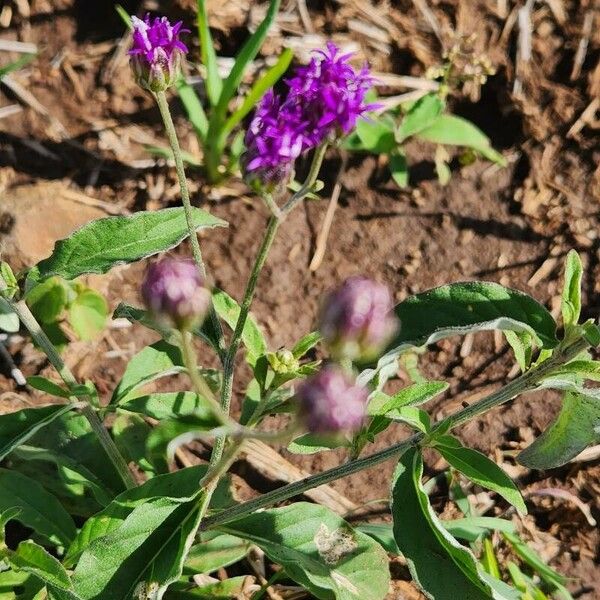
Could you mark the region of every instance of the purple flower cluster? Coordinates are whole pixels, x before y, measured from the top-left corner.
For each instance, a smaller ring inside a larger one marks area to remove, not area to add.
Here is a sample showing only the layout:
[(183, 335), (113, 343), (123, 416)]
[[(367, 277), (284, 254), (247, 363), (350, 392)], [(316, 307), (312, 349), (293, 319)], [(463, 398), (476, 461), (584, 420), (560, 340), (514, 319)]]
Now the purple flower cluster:
[(398, 327), (398, 321), (393, 312), (393, 304), (391, 295), (387, 287), (362, 276), (356, 276), (348, 279), (327, 297), (321, 312), (319, 328), (332, 353), (339, 358), (370, 360), (381, 351), (396, 331)]
[(143, 21), (132, 15), (133, 35), (133, 45), (129, 52), (132, 67), (139, 84), (143, 87), (154, 92), (163, 91), (174, 83), (179, 73), (181, 59), (188, 51), (187, 47), (179, 39), (179, 34), (190, 31), (183, 28), (182, 21), (172, 25), (166, 17), (156, 17), (152, 20), (148, 14)]
[(339, 367), (330, 365), (306, 380), (299, 387), (296, 395), (300, 408), (300, 414), (310, 432), (320, 433), (356, 432), (360, 429), (364, 421), (369, 390), (357, 384)]
[(246, 136), (247, 152), (244, 159), (244, 168), (248, 179), (268, 186), (280, 183), (292, 172), (294, 162), (301, 154), (336, 136), (349, 133), (355, 125), (358, 118), (373, 107), (365, 103), (365, 95), (374, 82), (366, 65), (358, 73), (349, 63), (350, 54), (341, 54), (338, 48), (330, 41), (326, 51), (317, 51), (308, 65), (297, 68), (292, 78), (286, 82), (289, 88), (285, 98), (278, 97), (271, 92), (264, 96), (256, 111)]
[(211, 301), (211, 295), (198, 271), (197, 267), (192, 261), (166, 258), (151, 265), (148, 269), (141, 290), (143, 299), (154, 317), (170, 326), (182, 329), (189, 329), (203, 320), (209, 310)]

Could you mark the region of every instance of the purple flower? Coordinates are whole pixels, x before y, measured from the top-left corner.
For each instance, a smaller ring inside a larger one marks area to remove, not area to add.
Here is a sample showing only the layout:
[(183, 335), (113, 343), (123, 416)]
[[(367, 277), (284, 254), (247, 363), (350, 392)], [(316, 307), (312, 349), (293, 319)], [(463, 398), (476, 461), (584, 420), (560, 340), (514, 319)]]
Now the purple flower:
[(337, 357), (367, 360), (373, 358), (382, 350), (398, 328), (398, 321), (393, 312), (392, 297), (387, 287), (362, 276), (356, 276), (348, 279), (336, 290), (328, 296), (321, 311), (319, 328), (332, 353)]
[(366, 64), (357, 72), (348, 62), (352, 54), (340, 54), (339, 48), (332, 42), (328, 42), (326, 51), (318, 51), (307, 66), (297, 68), (294, 77), (287, 81), (291, 94), (302, 100), (307, 108), (307, 116), (311, 119), (312, 137), (320, 142), (332, 134), (348, 134), (355, 126), (357, 119), (374, 106), (365, 104), (365, 96), (374, 83)]
[(297, 68), (293, 78), (286, 82), (289, 88), (286, 97), (278, 97), (271, 91), (265, 95), (256, 110), (245, 139), (247, 151), (242, 162), (247, 180), (271, 188), (287, 180), (292, 173), (295, 160), (303, 153), (318, 146), (325, 141), (350, 132), (355, 125), (358, 118), (374, 107), (365, 103), (365, 95), (374, 82), (366, 65), (357, 73), (348, 61), (350, 54), (340, 55), (339, 50), (333, 43), (328, 43), (326, 51), (318, 51), (307, 66)]
[(152, 20), (148, 14), (143, 21), (132, 15), (133, 35), (133, 45), (129, 52), (131, 64), (138, 83), (144, 88), (154, 92), (164, 91), (175, 82), (179, 74), (181, 59), (188, 51), (187, 47), (179, 40), (179, 34), (190, 31), (182, 28), (182, 21), (172, 25), (166, 17), (156, 17)]
[(354, 432), (360, 429), (365, 419), (368, 391), (353, 380), (339, 367), (330, 365), (300, 384), (296, 395), (300, 408), (300, 414), (304, 420), (309, 431), (316, 433)]
[(195, 264), (192, 261), (166, 258), (151, 265), (148, 269), (141, 290), (144, 301), (155, 318), (179, 329), (189, 329), (203, 320), (209, 310), (211, 301), (211, 295)]

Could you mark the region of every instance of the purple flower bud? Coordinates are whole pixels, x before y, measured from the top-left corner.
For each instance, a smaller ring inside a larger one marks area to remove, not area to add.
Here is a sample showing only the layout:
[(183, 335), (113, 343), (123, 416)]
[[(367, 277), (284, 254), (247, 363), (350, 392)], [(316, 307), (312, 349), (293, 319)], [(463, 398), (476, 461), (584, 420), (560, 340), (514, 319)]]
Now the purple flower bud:
[(364, 103), (365, 95), (374, 82), (366, 66), (357, 73), (348, 62), (349, 55), (340, 55), (338, 48), (332, 43), (328, 43), (326, 51), (318, 51), (307, 66), (297, 68), (293, 78), (286, 82), (289, 88), (285, 97), (278, 97), (271, 91), (265, 95), (257, 108), (248, 130), (245, 141), (247, 150), (242, 160), (246, 179), (254, 187), (261, 187), (271, 191), (279, 185), (287, 183), (293, 170), (294, 163), (300, 155), (335, 137), (349, 133), (355, 125), (358, 118), (374, 107)]
[(151, 265), (148, 269), (141, 290), (144, 301), (155, 318), (179, 329), (189, 329), (201, 322), (207, 314), (211, 304), (211, 294), (193, 261), (166, 258)]
[(332, 353), (340, 358), (367, 360), (374, 358), (386, 345), (398, 328), (398, 321), (393, 312), (393, 304), (391, 295), (387, 287), (362, 276), (355, 276), (346, 280), (343, 285), (328, 296), (321, 311), (319, 328)]
[(355, 432), (361, 428), (365, 418), (368, 395), (368, 390), (355, 382), (340, 368), (336, 366), (326, 366), (321, 371), (302, 382), (299, 387), (296, 396), (300, 406), (300, 414), (305, 421), (309, 432), (320, 433)]
[(172, 25), (166, 17), (155, 17), (153, 21), (148, 14), (143, 21), (132, 15), (133, 35), (133, 45), (129, 52), (131, 65), (137, 81), (140, 86), (153, 92), (162, 92), (175, 83), (180, 71), (181, 58), (188, 52), (187, 48), (179, 39), (179, 34), (190, 31), (182, 28), (182, 21)]

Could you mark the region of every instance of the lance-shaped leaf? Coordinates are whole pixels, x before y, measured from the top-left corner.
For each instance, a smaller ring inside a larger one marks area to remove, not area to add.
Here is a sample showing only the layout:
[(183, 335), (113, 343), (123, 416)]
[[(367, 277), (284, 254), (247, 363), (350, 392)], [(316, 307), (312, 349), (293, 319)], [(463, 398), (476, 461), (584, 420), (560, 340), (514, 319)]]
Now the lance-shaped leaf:
[(141, 503), (110, 533), (93, 541), (81, 555), (72, 579), (76, 594), (83, 600), (129, 600), (133, 597), (149, 597), (161, 599), (167, 586), (181, 577), (185, 557), (193, 542), (200, 516), (199, 498), (179, 499), (164, 497), (155, 497)]
[(392, 485), (392, 513), (394, 521), (394, 536), (399, 549), (406, 559), (413, 579), (424, 591), (428, 597), (437, 600), (480, 600), (516, 598), (510, 595), (510, 588), (501, 592), (494, 590), (484, 578), (473, 554), (456, 540), (445, 528), (433, 511), (427, 495), (422, 486), (423, 464), (422, 457), (418, 449), (411, 449), (404, 454), (397, 466)]
[(464, 447), (456, 437), (445, 435), (435, 439), (435, 447), (451, 466), (459, 471), (476, 484), (496, 492), (516, 508), (522, 514), (527, 514), (527, 509), (521, 494), (512, 480), (498, 465), (483, 454), (473, 449)]
[(207, 574), (237, 562), (246, 556), (250, 548), (250, 543), (235, 536), (227, 534), (220, 534), (210, 531), (202, 534), (200, 542), (191, 548), (184, 565), (184, 572), (192, 574)]
[(256, 513), (219, 527), (222, 531), (248, 540), (257, 545), (275, 562), (283, 566), (289, 577), (308, 589), (316, 598), (327, 600), (383, 600), (388, 592), (389, 572), (387, 556), (382, 547), (368, 536), (352, 528), (340, 517), (325, 507), (307, 503), (297, 503), (290, 506)]
[(145, 415), (160, 421), (171, 419), (175, 419), (182, 416), (194, 414), (201, 414), (208, 417), (213, 414), (209, 401), (193, 392), (167, 392), (153, 394), (132, 398), (119, 402), (119, 409)]
[[(85, 225), (66, 238), (57, 242), (51, 256), (37, 264), (29, 273), (29, 280), (34, 282), (57, 276), (70, 280), (87, 273), (105, 273), (116, 265), (130, 263), (173, 248), (188, 236), (187, 222), (183, 208), (169, 208), (158, 211), (142, 211), (129, 216), (115, 216), (95, 220)], [(198, 208), (192, 208), (192, 219), (196, 230), (220, 226), (227, 226), (225, 222)]]
[(111, 403), (118, 403), (128, 398), (138, 388), (156, 379), (185, 371), (182, 354), (180, 349), (163, 341), (160, 341), (143, 349), (130, 360), (123, 376), (113, 393)]
[(15, 508), (20, 509), (15, 519), (34, 530), (37, 534), (54, 543), (58, 543), (67, 547), (75, 537), (76, 531), (75, 525), (71, 517), (54, 496), (47, 491), (36, 481), (17, 472), (6, 469), (0, 469), (0, 512)]
[(546, 308), (524, 293), (489, 282), (468, 282), (446, 285), (408, 298), (396, 306), (395, 311), (401, 322), (399, 333), (390, 345), (390, 352), (397, 352), (413, 346), (424, 346), (451, 336), (486, 330), (504, 330), (530, 333), (543, 348), (554, 348), (557, 343), (555, 321)]
[(37, 408), (25, 409), (11, 413), (0, 415), (0, 460), (4, 459), (13, 449), (24, 443), (43, 427), (47, 425), (62, 415), (72, 410), (74, 405), (53, 405)]
[(564, 396), (563, 403), (559, 414), (555, 421), (529, 446), (519, 454), (517, 458), (518, 462), (530, 468), (543, 470), (557, 467), (566, 463), (589, 446), (600, 442), (600, 396), (596, 390), (586, 390), (581, 387), (581, 392), (567, 391)]
[(562, 296), (561, 309), (564, 327), (578, 324), (581, 311), (581, 287), (583, 271), (581, 260), (578, 254), (575, 250), (571, 250), (567, 256), (565, 272), (565, 278)]

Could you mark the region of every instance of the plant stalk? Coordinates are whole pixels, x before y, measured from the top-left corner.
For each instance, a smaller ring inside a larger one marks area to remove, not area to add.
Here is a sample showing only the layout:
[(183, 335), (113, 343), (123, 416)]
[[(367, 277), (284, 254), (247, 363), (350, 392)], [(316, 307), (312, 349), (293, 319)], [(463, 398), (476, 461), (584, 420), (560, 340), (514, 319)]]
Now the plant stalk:
[[(207, 275), (196, 231), (194, 227), (191, 201), (185, 171), (181, 150), (165, 92), (159, 92), (154, 94), (157, 103), (160, 111), (170, 145), (173, 152), (180, 191), (188, 229), (193, 258), (202, 277), (206, 280)], [(222, 361), (225, 354), (225, 345), (222, 327), (214, 307), (211, 306), (209, 317), (217, 336), (219, 354)]]
[[(410, 448), (417, 446), (424, 440), (424, 433), (416, 433), (404, 441), (366, 457), (358, 459), (287, 485), (267, 493), (253, 500), (234, 506), (206, 519), (201, 526), (202, 530), (209, 529), (286, 500), (309, 490), (375, 466), (392, 458), (397, 458)], [(557, 368), (570, 361), (591, 345), (587, 341), (580, 339), (567, 348), (557, 350), (554, 356), (515, 379), (504, 387), (473, 404), (438, 422), (434, 428), (447, 426), (451, 429), (468, 421), (477, 416), (505, 403), (523, 393), (534, 389)]]
[[(11, 300), (7, 300), (23, 324), (29, 332), (32, 338), (45, 354), (64, 382), (70, 390), (79, 384), (77, 380), (39, 324), (24, 301), (15, 302)], [(107, 430), (90, 404), (91, 400), (88, 396), (83, 396), (84, 405), (80, 411), (87, 420), (107, 455), (111, 461), (127, 489), (138, 486), (128, 465)], [(0, 292), (8, 288), (0, 276)], [(77, 403), (82, 401), (74, 396), (70, 398), (70, 402)]]
[[(260, 273), (263, 267), (281, 221), (273, 215), (269, 220), (266, 231), (249, 278), (230, 345), (224, 361), (224, 368), (223, 383), (221, 393), (221, 409), (225, 414), (229, 414), (232, 395), (235, 364), (235, 358), (240, 345), (243, 331), (250, 309)], [(220, 436), (215, 441), (210, 462), (212, 467), (220, 461), (226, 440), (224, 436)]]

